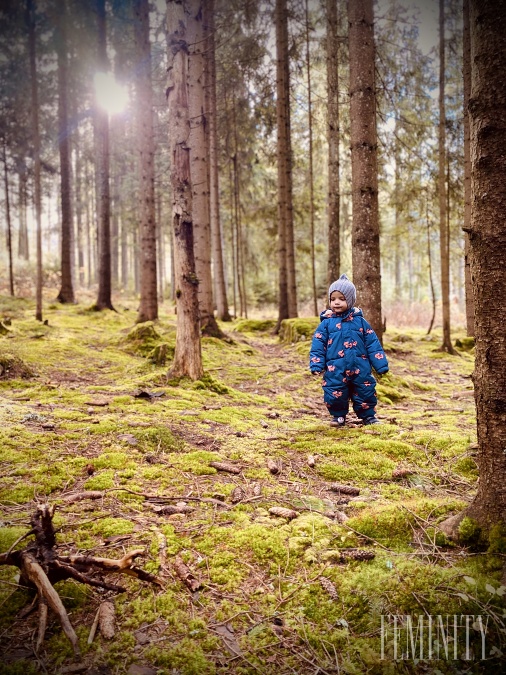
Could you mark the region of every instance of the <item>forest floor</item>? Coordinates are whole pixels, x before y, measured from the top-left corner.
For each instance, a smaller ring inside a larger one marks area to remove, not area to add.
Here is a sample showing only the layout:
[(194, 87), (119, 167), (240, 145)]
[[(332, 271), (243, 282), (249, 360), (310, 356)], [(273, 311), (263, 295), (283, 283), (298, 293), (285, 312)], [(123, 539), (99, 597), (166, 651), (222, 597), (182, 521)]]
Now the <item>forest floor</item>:
[[(135, 548), (144, 552), (135, 564), (158, 578), (162, 586), (113, 573), (106, 580), (126, 586), (126, 592), (105, 591), (72, 581), (57, 582), (57, 589), (78, 637), (83, 660), (78, 663), (56, 616), (50, 612), (45, 638), (37, 653), (38, 612), (21, 613), (32, 597), (27, 589), (18, 589), (19, 571), (15, 566), (0, 566), (0, 674), (67, 673), (150, 675), (385, 673), (496, 673), (502, 668), (505, 633), (504, 590), (500, 583), (504, 555), (493, 542), (481, 548), (472, 522), (465, 521), (459, 546), (446, 540), (436, 523), (462, 509), (474, 494), (477, 479), (472, 350), (452, 356), (436, 351), (442, 336), (415, 329), (389, 329), (384, 339), (391, 371), (378, 382), (380, 426), (361, 428), (352, 414), (345, 429), (330, 428), (319, 383), (308, 374), (308, 344), (317, 319), (291, 320), (288, 343), (271, 334), (269, 322), (246, 320), (222, 325), (229, 339), (203, 338), (204, 378), (197, 382), (167, 380), (169, 364), (153, 364), (154, 350), (162, 344), (170, 357), (175, 339), (175, 316), (164, 313), (157, 323), (135, 327), (135, 309), (118, 302), (118, 312), (95, 313), (78, 306), (49, 305), (45, 310), (47, 326), (35, 321), (33, 302), (0, 297), (0, 317), (10, 317), (7, 334), (0, 336), (0, 552), (27, 547), (31, 517), (40, 503), (54, 504), (57, 552), (120, 559)], [(107, 640), (99, 630), (92, 642), (88, 640), (97, 610), (107, 600), (113, 601), (115, 634)], [(433, 638), (426, 636), (430, 616), (435, 620)]]

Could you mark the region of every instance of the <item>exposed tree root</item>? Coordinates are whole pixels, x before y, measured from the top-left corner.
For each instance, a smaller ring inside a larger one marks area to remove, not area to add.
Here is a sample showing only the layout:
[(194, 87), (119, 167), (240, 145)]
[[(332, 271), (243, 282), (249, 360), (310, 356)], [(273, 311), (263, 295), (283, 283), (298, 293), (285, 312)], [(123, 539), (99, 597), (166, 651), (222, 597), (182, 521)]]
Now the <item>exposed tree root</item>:
[(24, 549), (15, 551), (11, 549), (0, 555), (0, 565), (13, 565), (20, 569), (20, 585), (27, 586), (36, 592), (38, 601), (39, 615), (39, 626), (36, 644), (36, 651), (40, 650), (46, 630), (48, 607), (52, 609), (58, 617), (64, 632), (71, 643), (76, 657), (80, 656), (77, 636), (71, 624), (64, 606), (54, 586), (56, 582), (71, 578), (77, 581), (88, 585), (118, 592), (125, 592), (124, 587), (90, 576), (97, 573), (122, 573), (163, 587), (161, 581), (155, 576), (135, 566), (133, 561), (143, 553), (143, 548), (131, 551), (118, 560), (81, 555), (59, 556), (56, 550), (56, 538), (52, 520), (54, 508), (45, 503), (38, 506), (30, 522), (32, 528), (30, 534), (35, 534), (35, 540), (29, 543)]

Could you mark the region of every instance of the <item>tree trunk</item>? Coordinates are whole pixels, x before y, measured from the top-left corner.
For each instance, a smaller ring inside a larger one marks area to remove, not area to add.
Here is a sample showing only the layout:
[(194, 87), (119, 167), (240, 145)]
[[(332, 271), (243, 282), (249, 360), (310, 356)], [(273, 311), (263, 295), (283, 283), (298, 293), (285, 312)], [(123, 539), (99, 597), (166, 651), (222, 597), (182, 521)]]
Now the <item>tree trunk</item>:
[(506, 342), (503, 336), (504, 299), (506, 295), (506, 272), (504, 264), (504, 252), (506, 248), (506, 224), (504, 217), (506, 206), (506, 177), (503, 151), (506, 146), (506, 82), (504, 75), (506, 68), (506, 4), (490, 0), (470, 0), (471, 51), (471, 89), (468, 109), (470, 118), (471, 176), (471, 218), (469, 234), (470, 261), (474, 292), (476, 355), (474, 380), (477, 415), (479, 484), (477, 493), (471, 505), (463, 512), (444, 522), (441, 526), (444, 531), (452, 535), (458, 534), (458, 526), (464, 516), (472, 517), (485, 531), (494, 525), (501, 526), (503, 538), (506, 525), (506, 452)]
[(446, 135), (445, 131), (446, 123), (445, 100), (445, 52), (444, 33), (445, 29), (444, 0), (439, 0), (439, 121), (438, 144), (438, 179), (440, 250), (441, 274), (443, 341), (441, 349), (450, 353), (455, 353), (451, 343), (450, 316), (450, 286), (449, 241), (447, 221), (447, 205), (446, 192), (449, 186), (446, 185)]
[(167, 12), (169, 76), (167, 92), (169, 115), (169, 141), (171, 162), (172, 208), (177, 320), (176, 344), (173, 365), (169, 372), (170, 377), (188, 376), (195, 381), (203, 375), (200, 334), (198, 295), (198, 281), (195, 269), (192, 210), (192, 188), (190, 162), (191, 147), (187, 145), (190, 130), (188, 66), (190, 46), (195, 43), (196, 30), (195, 23), (201, 0), (167, 0)]
[(463, 0), (463, 90), (464, 94), (463, 109), (464, 141), (464, 223), (463, 227), (465, 240), (464, 254), (465, 258), (465, 299), (467, 332), (467, 336), (474, 336), (474, 304), (469, 255), (469, 229), (471, 218), (471, 170), (469, 113), (468, 108), (471, 83), (471, 55), (469, 9), (469, 0)]
[(32, 140), (34, 163), (33, 173), (34, 179), (34, 201), (36, 221), (36, 264), (37, 268), (36, 283), (36, 308), (35, 319), (42, 322), (42, 289), (43, 285), (42, 264), (42, 229), (41, 224), (42, 204), (41, 181), (41, 149), (38, 112), (39, 108), (36, 57), (35, 4), (35, 0), (27, 0), (26, 9), (26, 19), (28, 30), (29, 53), (31, 88), (31, 112)]
[(373, 24), (373, 0), (354, 0), (348, 4), (350, 68), (350, 132), (351, 142), (353, 226), (352, 235), (352, 255), (353, 279), (357, 289), (358, 301), (381, 342), (383, 331), (381, 305), (381, 283), (378, 196), (377, 154), (374, 29)]
[(192, 190), (192, 211), (196, 273), (199, 281), (198, 292), (201, 330), (203, 335), (218, 336), (222, 335), (214, 317), (214, 307), (212, 291), (211, 260), (211, 234), (209, 216), (208, 148), (206, 137), (206, 117), (204, 113), (205, 98), (204, 93), (204, 83), (206, 67), (205, 51), (206, 47), (203, 22), (202, 0), (195, 4), (196, 14), (192, 17), (195, 33), (195, 39), (189, 46), (189, 112), (191, 120), (189, 142), (191, 149), (190, 158)]
[(18, 200), (19, 222), (18, 252), (18, 256), (28, 261), (29, 259), (29, 243), (27, 221), (27, 169), (23, 165), (18, 174), (19, 186)]
[(312, 113), (311, 69), (310, 60), (310, 45), (309, 4), (309, 0), (305, 1), (305, 18), (306, 58), (307, 76), (308, 98), (308, 123), (309, 143), (308, 147), (309, 159), (309, 167), (310, 219), (310, 240), (311, 262), (311, 276), (313, 299), (313, 315), (318, 316), (316, 281), (315, 239), (315, 222), (314, 189), (313, 152), (313, 136)]
[(57, 300), (62, 303), (75, 303), (72, 274), (73, 238), (73, 223), (71, 193), (71, 148), (68, 119), (68, 61), (66, 4), (65, 0), (58, 5), (58, 15), (55, 19), (56, 31), (58, 86), (58, 116), (59, 138), (60, 174), (61, 217), (61, 285)]
[[(113, 310), (111, 295), (111, 248), (110, 225), (110, 180), (109, 121), (107, 112), (99, 109), (97, 104), (95, 113), (96, 117), (95, 124), (97, 139), (98, 206), (98, 296), (94, 307), (98, 310), (109, 309)], [(106, 21), (105, 0), (96, 0), (99, 68), (104, 72), (108, 72), (108, 65), (106, 37)]]
[(149, 35), (149, 0), (134, 0), (133, 5), (137, 63), (136, 76), (137, 111), (137, 132), (139, 164), (140, 225), (140, 304), (137, 318), (138, 322), (154, 320), (158, 317), (156, 231), (155, 206), (154, 165), (154, 150), (151, 68), (151, 51)]
[(327, 37), (327, 128), (328, 150), (328, 250), (327, 281), (328, 285), (340, 277), (340, 181), (339, 140), (340, 133), (339, 118), (339, 78), (338, 74), (339, 54), (337, 0), (326, 0)]
[(207, 70), (209, 106), (208, 115), (209, 153), (210, 197), (210, 219), (212, 246), (214, 293), (218, 318), (223, 321), (230, 321), (231, 317), (229, 311), (226, 287), (223, 252), (222, 232), (221, 228), (219, 196), (219, 178), (218, 155), (216, 83), (216, 71), (214, 27), (214, 0), (204, 0), (207, 40), (208, 66)]
[(276, 331), (279, 331), (281, 321), (288, 318), (297, 316), (297, 301), (295, 265), (292, 192), (292, 171), (289, 74), (288, 37), (288, 28), (287, 5), (286, 0), (276, 0), (275, 11), (276, 39), (276, 78), (277, 144), (278, 188), (278, 242), (279, 276), (278, 319)]
[(15, 296), (14, 287), (13, 262), (12, 243), (12, 233), (11, 218), (10, 201), (9, 186), (7, 162), (6, 142), (4, 137), (2, 147), (3, 153), (4, 175), (5, 206), (7, 231), (6, 241), (8, 257), (9, 277), (9, 291), (11, 296)]
[[(82, 164), (80, 140), (78, 127), (75, 131), (74, 153), (75, 201), (76, 229), (77, 260), (78, 272), (76, 278), (81, 288), (84, 284), (84, 244), (83, 240), (84, 236), (83, 229), (82, 176)], [(74, 109), (74, 116), (77, 120), (77, 109)]]

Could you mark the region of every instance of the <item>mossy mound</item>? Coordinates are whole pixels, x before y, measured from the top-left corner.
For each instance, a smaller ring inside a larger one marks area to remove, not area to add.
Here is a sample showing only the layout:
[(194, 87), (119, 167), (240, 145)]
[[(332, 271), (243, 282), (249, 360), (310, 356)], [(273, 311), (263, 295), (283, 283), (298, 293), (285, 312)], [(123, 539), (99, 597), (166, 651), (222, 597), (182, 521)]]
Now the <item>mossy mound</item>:
[(465, 351), (469, 351), (469, 352), (473, 350), (475, 346), (475, 337), (465, 337), (456, 340), (455, 343), (456, 347)]
[(286, 319), (281, 322), (279, 337), (281, 342), (292, 344), (302, 341), (310, 340), (319, 323), (319, 318), (296, 318), (294, 319)]
[(234, 328), (237, 332), (245, 333), (250, 332), (268, 332), (273, 330), (277, 322), (273, 319), (259, 320), (247, 319), (243, 319), (236, 324)]
[(21, 359), (11, 354), (0, 355), (0, 379), (28, 379), (35, 376), (33, 370)]
[(128, 350), (136, 354), (147, 358), (153, 363), (157, 365), (164, 365), (167, 360), (172, 358), (174, 353), (174, 346), (164, 341), (161, 336), (157, 331), (152, 321), (140, 323), (131, 328), (125, 339)]

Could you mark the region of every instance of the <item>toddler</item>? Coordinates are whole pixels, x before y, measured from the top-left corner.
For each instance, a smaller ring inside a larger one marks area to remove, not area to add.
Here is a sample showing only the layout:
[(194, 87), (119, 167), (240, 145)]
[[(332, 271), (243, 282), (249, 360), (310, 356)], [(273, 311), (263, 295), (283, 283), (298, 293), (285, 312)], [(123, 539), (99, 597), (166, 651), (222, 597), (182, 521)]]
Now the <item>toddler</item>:
[(313, 335), (310, 354), (310, 369), (312, 374), (323, 374), (322, 386), (324, 394), (324, 401), (332, 417), (331, 425), (341, 427), (345, 425), (350, 396), (353, 404), (353, 409), (364, 425), (376, 424), (380, 422), (375, 415), (375, 408), (377, 401), (375, 388), (376, 382), (372, 374), (372, 367), (380, 374), (388, 373), (388, 362), (384, 351), (374, 331), (364, 317), (361, 309), (354, 306), (356, 299), (356, 288), (344, 273), (339, 279), (330, 285), (328, 295), (330, 309), (320, 313), (321, 322)]

